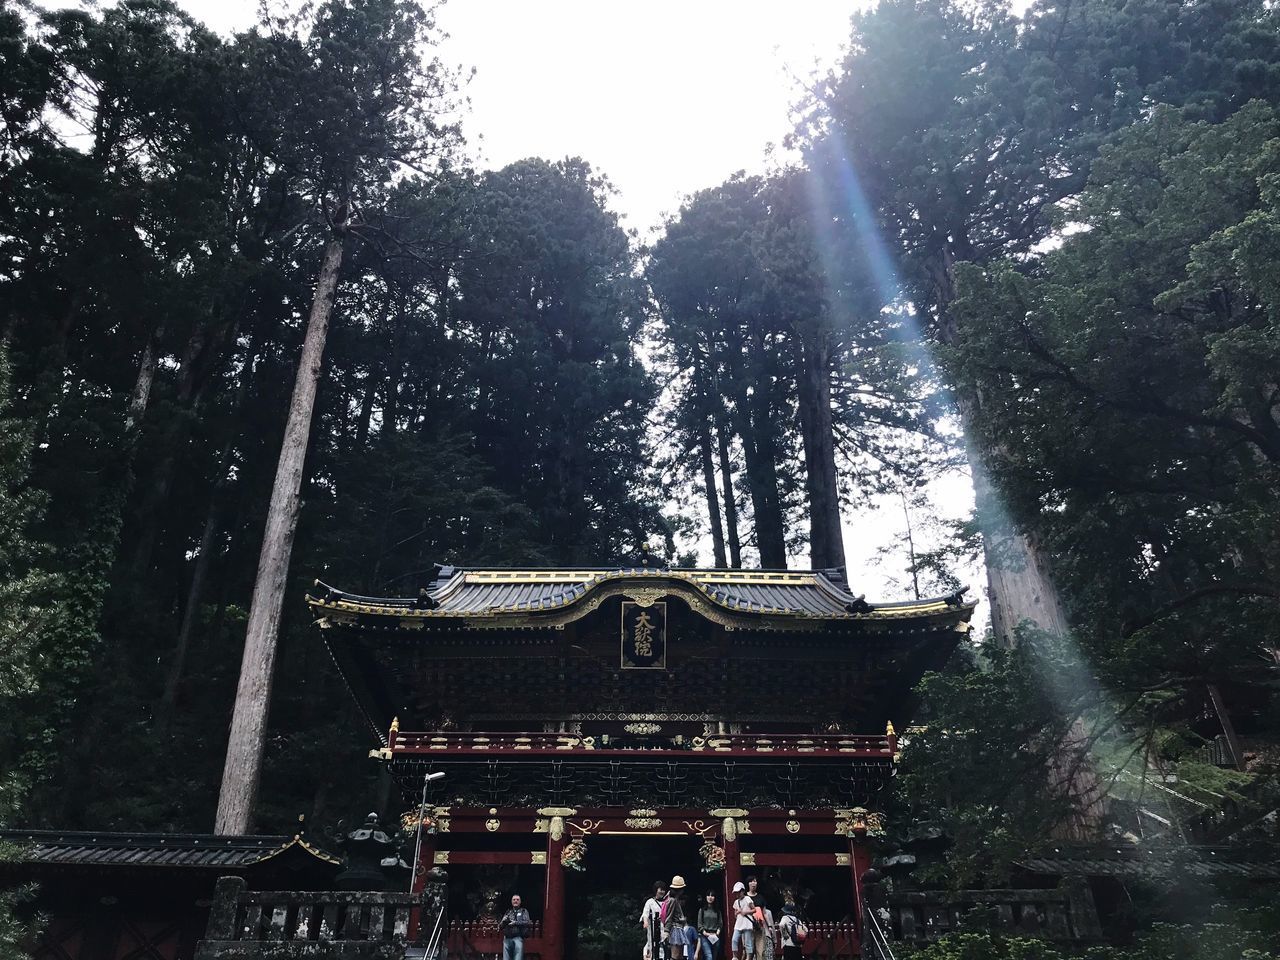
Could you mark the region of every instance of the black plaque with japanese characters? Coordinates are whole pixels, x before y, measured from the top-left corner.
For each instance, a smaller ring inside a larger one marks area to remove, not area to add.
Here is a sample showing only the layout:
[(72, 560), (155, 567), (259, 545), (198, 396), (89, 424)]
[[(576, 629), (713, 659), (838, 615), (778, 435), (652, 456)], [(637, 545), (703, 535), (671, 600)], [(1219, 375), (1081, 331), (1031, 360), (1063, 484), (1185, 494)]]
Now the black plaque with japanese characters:
[(621, 669), (666, 669), (667, 629), (667, 607), (665, 602), (658, 601), (645, 605), (629, 601), (623, 601), (621, 615)]

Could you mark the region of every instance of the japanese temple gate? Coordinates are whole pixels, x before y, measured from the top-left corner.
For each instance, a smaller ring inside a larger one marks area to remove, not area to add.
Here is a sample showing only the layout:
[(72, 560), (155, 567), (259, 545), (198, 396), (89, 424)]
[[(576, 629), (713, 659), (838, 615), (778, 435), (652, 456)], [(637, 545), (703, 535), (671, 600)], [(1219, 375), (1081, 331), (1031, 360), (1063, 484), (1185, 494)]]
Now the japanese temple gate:
[[(811, 918), (807, 955), (859, 956), (860, 878), (870, 865), (868, 838), (881, 828), (876, 802), (891, 776), (900, 744), (894, 729), (911, 718), (911, 688), (926, 670), (940, 668), (967, 630), (974, 605), (960, 596), (875, 605), (850, 593), (842, 571), (691, 570), (646, 567), (560, 570), (471, 570), (443, 567), (415, 599), (355, 597), (319, 583), (307, 603), (380, 745), (371, 753), (389, 766), (407, 805), (415, 808), (428, 771), (447, 774), (429, 785), (429, 814), (423, 822), (419, 881), (431, 866), (443, 866), (462, 884), (468, 871), (512, 867), (541, 872), (542, 902), (528, 902), (537, 924), (525, 952), (545, 960), (561, 960), (572, 937), (566, 926), (566, 872), (614, 874), (626, 863), (593, 861), (592, 851), (619, 838), (641, 845), (680, 839), (680, 856), (696, 856), (703, 878), (689, 877), (693, 891), (714, 883), (724, 902), (739, 877), (803, 870), (847, 891), (847, 908)], [(454, 918), (453, 948), (491, 953), (498, 947), (492, 901), (473, 919)], [(653, 876), (632, 876), (637, 912)]]

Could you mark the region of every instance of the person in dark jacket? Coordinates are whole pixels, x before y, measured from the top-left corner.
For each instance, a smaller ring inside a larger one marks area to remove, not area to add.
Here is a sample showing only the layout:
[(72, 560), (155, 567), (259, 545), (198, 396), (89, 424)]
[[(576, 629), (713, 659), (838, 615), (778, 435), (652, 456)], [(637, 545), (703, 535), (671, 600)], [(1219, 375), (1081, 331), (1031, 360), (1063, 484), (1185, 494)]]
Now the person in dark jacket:
[(532, 921), (528, 910), (523, 907), (520, 895), (516, 894), (511, 897), (511, 907), (502, 917), (499, 923), (499, 931), (503, 938), (503, 953), (502, 960), (523, 960), (523, 941), (532, 931)]

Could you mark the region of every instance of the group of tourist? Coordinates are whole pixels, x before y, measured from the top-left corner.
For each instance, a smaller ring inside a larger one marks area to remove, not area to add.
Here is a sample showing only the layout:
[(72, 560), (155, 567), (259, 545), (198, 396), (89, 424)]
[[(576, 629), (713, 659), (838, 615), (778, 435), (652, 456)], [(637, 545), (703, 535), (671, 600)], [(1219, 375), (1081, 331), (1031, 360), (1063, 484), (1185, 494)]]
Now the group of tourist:
[[(653, 887), (653, 895), (645, 902), (640, 915), (640, 924), (645, 933), (643, 960), (718, 960), (722, 955), (722, 939), (725, 933), (725, 919), (717, 903), (717, 893), (709, 888), (696, 906), (686, 902), (686, 880), (677, 874), (669, 884), (658, 880)], [(781, 945), (782, 960), (800, 960), (807, 931), (792, 900), (784, 901), (780, 918), (775, 918), (759, 888), (758, 878), (752, 876), (735, 884), (729, 917), (731, 960), (775, 960), (775, 945)], [(532, 931), (532, 920), (519, 895), (512, 895), (510, 907), (498, 922), (503, 941), (502, 960), (522, 960), (524, 940)]]
[[(717, 960), (721, 955), (721, 939), (724, 934), (724, 919), (718, 906), (716, 892), (708, 889), (696, 907), (686, 904), (684, 877), (676, 875), (669, 884), (658, 881), (641, 911), (640, 923), (645, 932), (644, 960)], [(802, 943), (808, 934), (794, 904), (790, 899), (783, 904), (781, 917), (776, 920), (759, 889), (758, 879), (753, 876), (735, 884), (729, 917), (731, 960), (774, 960), (775, 944), (782, 946), (782, 960), (800, 960)]]

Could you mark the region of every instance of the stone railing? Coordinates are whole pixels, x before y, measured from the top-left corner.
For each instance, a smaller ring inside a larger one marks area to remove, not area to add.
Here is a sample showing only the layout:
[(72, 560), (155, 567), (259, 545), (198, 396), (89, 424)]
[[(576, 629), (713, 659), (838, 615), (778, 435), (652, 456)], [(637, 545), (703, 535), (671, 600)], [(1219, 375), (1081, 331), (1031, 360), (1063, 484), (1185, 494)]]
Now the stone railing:
[(1068, 943), (1089, 943), (1101, 940), (1101, 931), (1094, 903), (1087, 884), (1078, 880), (1067, 880), (1061, 887), (1052, 889), (1006, 889), (955, 891), (911, 891), (886, 893), (878, 883), (867, 884), (865, 928), (868, 932), (867, 941), (872, 947), (878, 939), (896, 943), (922, 944), (964, 928), (966, 916), (982, 911), (999, 927), (1027, 936)]
[(428, 958), (438, 958), (443, 935), (444, 885), (429, 883), (422, 894), (375, 892), (246, 891), (243, 878), (225, 876), (219, 879), (206, 933), (196, 950), (196, 960), (257, 960), (268, 957), (278, 960), (303, 957), (344, 958), (348, 960), (402, 960), (408, 949)]

